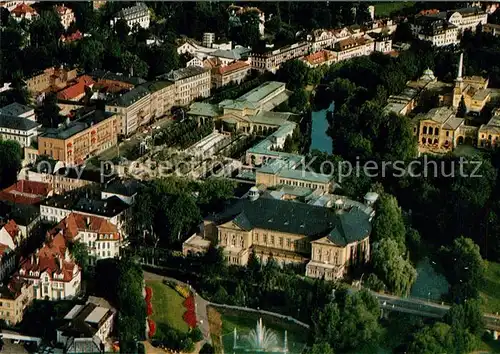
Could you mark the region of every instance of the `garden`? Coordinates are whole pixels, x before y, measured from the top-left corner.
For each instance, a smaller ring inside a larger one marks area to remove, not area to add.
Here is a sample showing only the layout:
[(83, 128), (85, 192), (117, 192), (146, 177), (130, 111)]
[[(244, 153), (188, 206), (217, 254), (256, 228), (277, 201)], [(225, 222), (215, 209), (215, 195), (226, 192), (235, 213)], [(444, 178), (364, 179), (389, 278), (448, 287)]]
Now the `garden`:
[(145, 299), (147, 308), (149, 336), (155, 346), (179, 351), (190, 352), (194, 351), (194, 343), (201, 341), (204, 337), (197, 325), (195, 300), (190, 290), (184, 286), (158, 281), (148, 281), (145, 288), (146, 294)]

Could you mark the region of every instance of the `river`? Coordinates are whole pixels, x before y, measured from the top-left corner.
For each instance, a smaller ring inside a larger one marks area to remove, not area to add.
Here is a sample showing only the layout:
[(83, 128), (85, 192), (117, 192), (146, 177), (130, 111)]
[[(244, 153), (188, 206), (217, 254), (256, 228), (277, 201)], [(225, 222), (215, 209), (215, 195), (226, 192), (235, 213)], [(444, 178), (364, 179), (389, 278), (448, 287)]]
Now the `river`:
[(327, 118), (327, 112), (329, 111), (333, 112), (334, 108), (334, 102), (326, 109), (321, 110), (312, 112), (312, 119), (311, 142), (310, 151), (315, 149), (332, 155), (332, 139), (327, 133), (329, 126)]

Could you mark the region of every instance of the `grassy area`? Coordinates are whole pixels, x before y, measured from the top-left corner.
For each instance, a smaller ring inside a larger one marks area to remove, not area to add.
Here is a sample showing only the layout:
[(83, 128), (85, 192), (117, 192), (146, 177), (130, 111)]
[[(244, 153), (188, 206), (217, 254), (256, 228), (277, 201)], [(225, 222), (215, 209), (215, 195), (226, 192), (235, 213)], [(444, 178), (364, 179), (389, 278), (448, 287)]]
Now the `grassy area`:
[(481, 294), (482, 302), (481, 306), (483, 311), (489, 313), (493, 313), (500, 312), (500, 263), (490, 262), (486, 262), (487, 266), (485, 281), (481, 289)]
[(398, 11), (404, 8), (413, 6), (414, 2), (409, 1), (403, 2), (404, 1), (400, 1), (396, 2), (377, 2), (374, 4), (375, 8), (375, 16), (378, 17), (386, 17), (390, 16), (392, 12)]
[(481, 344), (476, 353), (500, 353), (500, 343), (498, 340), (488, 339), (482, 339)]
[(182, 317), (186, 310), (183, 304), (184, 298), (177, 293), (173, 288), (164, 284), (160, 281), (148, 281), (146, 284), (152, 288), (152, 299), (153, 313), (152, 318), (158, 325), (165, 324), (182, 332), (187, 333), (188, 331), (188, 326), (185, 322)]

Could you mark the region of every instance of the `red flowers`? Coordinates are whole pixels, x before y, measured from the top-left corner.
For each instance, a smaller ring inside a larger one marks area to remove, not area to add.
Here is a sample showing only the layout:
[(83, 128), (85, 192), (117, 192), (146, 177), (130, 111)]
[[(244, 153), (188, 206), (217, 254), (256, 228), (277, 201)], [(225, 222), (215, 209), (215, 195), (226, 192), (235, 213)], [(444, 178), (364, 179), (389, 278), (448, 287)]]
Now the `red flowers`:
[(195, 328), (197, 325), (197, 323), (195, 311), (195, 301), (193, 295), (191, 295), (185, 299), (183, 303), (184, 307), (186, 307), (187, 311), (183, 314), (183, 318), (190, 328)]
[(146, 302), (150, 302), (152, 298), (152, 288), (148, 286), (146, 286), (145, 289), (146, 294), (145, 298)]
[(156, 325), (154, 321), (153, 320), (148, 318), (147, 320), (149, 329), (149, 336), (150, 338), (153, 337), (156, 332)]
[(153, 310), (151, 302), (147, 302), (146, 305), (147, 303), (147, 315), (150, 316), (153, 314)]

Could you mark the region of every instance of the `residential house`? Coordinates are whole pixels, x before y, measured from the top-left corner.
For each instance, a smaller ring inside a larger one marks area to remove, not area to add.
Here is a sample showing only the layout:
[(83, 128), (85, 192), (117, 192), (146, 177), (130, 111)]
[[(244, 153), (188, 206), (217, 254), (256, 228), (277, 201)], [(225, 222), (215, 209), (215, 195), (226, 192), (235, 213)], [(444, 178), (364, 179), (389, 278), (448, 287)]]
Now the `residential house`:
[(29, 204), (27, 205), (37, 204), (41, 201), (52, 195), (52, 186), (48, 183), (41, 182), (22, 180), (18, 180), (17, 182), (10, 186), (0, 191), (0, 200), (9, 201), (14, 203), (23, 204)]
[(22, 4), (31, 5), (37, 1), (19, 0), (9, 0), (7, 1), (0, 1), (0, 7), (2, 7), (6, 9), (10, 12), (11, 12), (18, 6)]
[(0, 137), (5, 140), (12, 140), (16, 141), (23, 147), (29, 147), (32, 143), (36, 141), (38, 135), (38, 131), (41, 125), (33, 120), (27, 118), (8, 115), (0, 113)]
[(64, 324), (57, 329), (57, 342), (63, 345), (65, 352), (70, 353), (87, 353), (106, 352), (111, 350), (108, 338), (112, 332), (115, 319), (116, 312), (108, 308), (102, 307), (90, 302), (84, 305), (75, 305), (64, 318)]
[(141, 184), (137, 181), (133, 179), (121, 180), (116, 179), (106, 183), (101, 193), (102, 199), (107, 199), (115, 196), (121, 200), (128, 205), (132, 205), (135, 201), (137, 194), (140, 189)]
[(0, 201), (0, 223), (6, 223), (12, 220), (15, 222), (20, 232), (20, 240), (19, 244), (30, 238), (37, 230), (41, 220), (40, 209), (38, 206), (32, 205), (14, 203), (7, 201)]
[(60, 19), (62, 26), (66, 31), (75, 20), (75, 15), (72, 9), (69, 8), (63, 5), (59, 5), (61, 6), (55, 6), (56, 13), (57, 13)]
[(211, 69), (211, 80), (213, 88), (219, 88), (228, 84), (233, 83), (239, 84), (250, 74), (251, 65), (244, 61), (237, 61), (225, 66), (220, 65)]
[(174, 106), (176, 97), (175, 94), (175, 86), (173, 82), (167, 81), (155, 81), (145, 85), (148, 89), (151, 94), (150, 97), (150, 110), (151, 118), (154, 119), (160, 118), (170, 113), (171, 108)]
[(74, 298), (79, 293), (81, 285), (81, 270), (70, 254), (66, 241), (61, 233), (53, 237), (49, 237), (43, 246), (34, 253), (27, 257), (21, 260), (19, 270), (16, 276), (23, 280), (27, 281), (34, 286), (34, 298), (39, 299), (57, 300)]
[(78, 165), (83, 163), (86, 159), (114, 146), (117, 144), (117, 135), (119, 131), (119, 125), (118, 116), (113, 113), (98, 111), (93, 111), (74, 121), (68, 122), (57, 128), (51, 128), (46, 130), (38, 139), (38, 147), (39, 155), (44, 155), (63, 162), (69, 165)]
[(78, 30), (74, 31), (76, 32), (66, 35), (62, 34), (60, 38), (60, 41), (65, 44), (68, 44), (79, 40), (83, 38), (85, 36)]
[(119, 19), (125, 20), (128, 26), (132, 30), (136, 26), (146, 29), (150, 27), (150, 14), (149, 9), (146, 4), (142, 2), (139, 2), (135, 5), (130, 7), (124, 8), (118, 12), (115, 16), (111, 21), (111, 25), (114, 26)]
[(161, 76), (160, 79), (166, 79), (175, 83), (175, 104), (177, 105), (184, 106), (189, 104), (197, 98), (205, 97), (209, 97), (211, 86), (211, 79), (210, 70), (204, 68), (191, 66), (193, 67), (183, 68), (169, 72), (170, 73)]
[(371, 54), (374, 50), (374, 42), (369, 36), (368, 38), (364, 37), (350, 37), (339, 41), (335, 43), (334, 47), (334, 51), (337, 57), (337, 61), (341, 61), (353, 58), (353, 57), (366, 56)]
[(35, 115), (35, 109), (32, 107), (20, 104), (16, 102), (14, 102), (10, 104), (1, 108), (0, 109), (0, 114), (11, 116), (26, 118), (30, 120), (35, 121), (36, 120)]
[(485, 124), (481, 125), (478, 132), (478, 142), (477, 146), (482, 148), (486, 148), (493, 149), (500, 147), (500, 111), (498, 108), (493, 114), (492, 118)]
[(21, 3), (16, 6), (10, 13), (11, 15), (17, 22), (21, 22), (23, 20), (31, 21), (35, 19), (39, 16), (37, 12), (29, 5), (25, 3)]
[(119, 130), (119, 134), (125, 136), (129, 136), (137, 131), (140, 126), (150, 121), (151, 117), (151, 95), (149, 90), (143, 86), (139, 86), (132, 89), (106, 105), (106, 110), (114, 113), (117, 117)]
[(311, 42), (311, 47), (312, 51), (316, 52), (328, 48), (332, 48), (336, 40), (336, 37), (334, 31), (322, 29), (317, 29), (307, 36), (307, 40)]
[(35, 94), (39, 94), (48, 91), (51, 87), (55, 92), (65, 87), (69, 81), (74, 80), (77, 76), (77, 70), (73, 69), (57, 68), (51, 67), (44, 70), (35, 74), (30, 77), (25, 79), (28, 91)]
[(87, 90), (91, 90), (95, 82), (89, 75), (84, 75), (79, 77), (75, 81), (75, 83), (65, 88), (57, 93), (57, 97), (59, 100), (78, 101), (85, 96)]
[(300, 59), (308, 66), (312, 68), (317, 67), (322, 65), (326, 65), (328, 66), (336, 62), (337, 61), (337, 57), (336, 53), (328, 50), (321, 50), (303, 57), (303, 58)]
[(261, 72), (268, 71), (275, 73), (279, 68), (281, 64), (289, 60), (292, 60), (303, 56), (309, 53), (311, 49), (309, 42), (299, 42), (276, 49), (252, 52), (250, 56), (252, 68)]
[(31, 305), (34, 298), (34, 286), (28, 282), (18, 279), (11, 279), (6, 285), (0, 286), (0, 319), (4, 320), (9, 326), (13, 326), (22, 321), (26, 309)]
[(9, 220), (6, 224), (2, 225), (0, 223), (0, 281), (2, 281), (8, 276), (9, 276), (14, 269), (16, 264), (16, 257), (15, 250), (21, 241), (20, 231), (18, 227), (14, 220)]
[(68, 215), (62, 221), (47, 233), (52, 237), (61, 234), (68, 241), (72, 243), (78, 241), (86, 245), (90, 258), (91, 263), (101, 259), (118, 257), (120, 253), (120, 248), (122, 244), (122, 237), (116, 225), (104, 218), (95, 216), (86, 215), (79, 213), (72, 212)]

